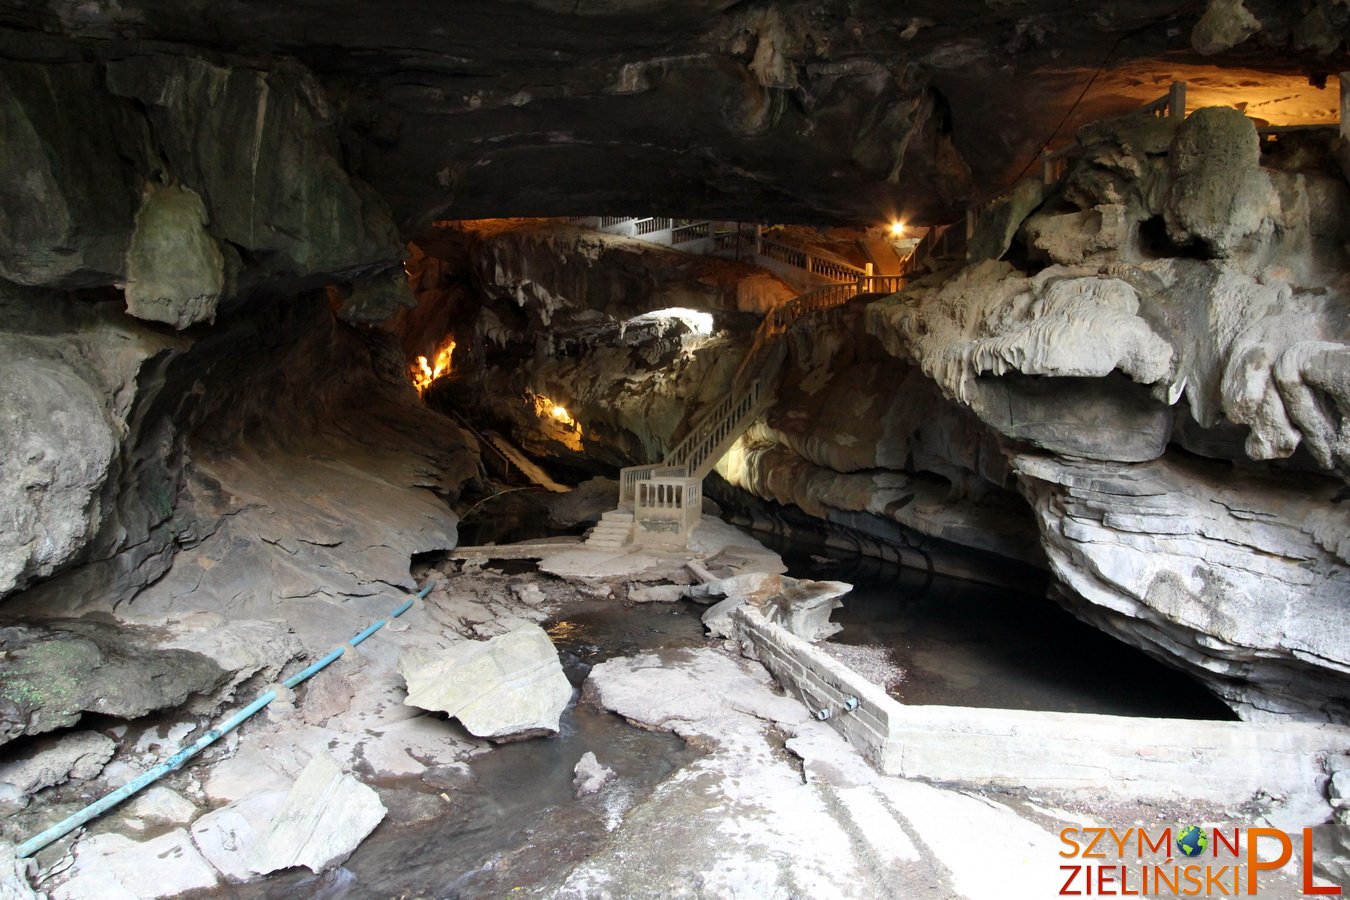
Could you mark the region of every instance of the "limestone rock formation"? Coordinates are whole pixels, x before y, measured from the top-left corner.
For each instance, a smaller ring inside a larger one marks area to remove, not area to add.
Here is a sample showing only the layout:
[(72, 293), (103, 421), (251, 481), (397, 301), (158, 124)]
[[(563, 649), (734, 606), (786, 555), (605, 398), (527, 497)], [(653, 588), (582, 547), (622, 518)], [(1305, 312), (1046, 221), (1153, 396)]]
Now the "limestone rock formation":
[[(164, 356), (182, 344), (125, 318), (118, 303), (83, 303), (51, 292), (24, 290), (0, 283), (0, 462), (0, 502), (4, 525), (0, 530), (0, 596), (108, 551), (108, 544), (136, 545), (171, 512), (172, 489), (164, 483), (159, 465), (146, 465), (136, 452), (122, 449), (138, 441), (137, 387), (150, 388)], [(119, 482), (129, 469), (141, 470), (135, 503), (122, 493)]]
[(1350, 714), (1344, 674), (1350, 670), (1350, 637), (1342, 626), (1350, 592), (1349, 511), (1332, 502), (1338, 491), (1333, 483), (1305, 481), (1294, 491), (1288, 480), (1197, 460), (1165, 459), (1146, 464), (1095, 464), (1027, 454), (1014, 459), (1025, 492), (1036, 509), (1050, 563), (1069, 592), (1087, 602), (1065, 601), (1079, 616), (1173, 664), (1184, 664), (1248, 719), (1284, 714), (1343, 722)]
[[(935, 288), (919, 288), (869, 306), (866, 326), (892, 354), (915, 362), (945, 393), (1001, 436), (1019, 488), (1037, 511), (1043, 546), (1060, 584), (1058, 598), (1079, 616), (1197, 675), (1247, 718), (1279, 714), (1345, 719), (1346, 635), (1330, 623), (1343, 615), (1349, 582), (1337, 478), (1293, 473), (1320, 469), (1344, 481), (1346, 320), (1343, 272), (1345, 228), (1305, 211), (1323, 206), (1347, 209), (1343, 187), (1325, 190), (1310, 161), (1293, 182), (1259, 155), (1252, 124), (1231, 110), (1199, 110), (1169, 138), (1154, 124), (1134, 120), (1094, 127), (1064, 184), (1027, 223), (1022, 237), (1057, 263), (1027, 274), (1004, 262), (967, 267)], [(1119, 222), (1109, 242), (1064, 241), (1060, 221), (1081, 222), (1088, 214)], [(1286, 467), (1256, 471), (1252, 461), (1288, 460)], [(1171, 245), (1159, 246), (1153, 222), (1165, 224)], [(1178, 456), (1177, 445), (1208, 460)]]
[(696, 587), (693, 596), (722, 596), (726, 598), (703, 613), (703, 621), (713, 634), (722, 637), (733, 637), (734, 629), (730, 623), (731, 613), (740, 606), (749, 605), (761, 612), (770, 621), (780, 625), (796, 636), (809, 641), (825, 640), (843, 627), (830, 621), (831, 613), (843, 605), (838, 598), (852, 590), (852, 585), (841, 582), (800, 580), (783, 575), (753, 573), (725, 578)]
[(95, 778), (114, 754), (115, 744), (109, 737), (95, 732), (75, 732), (31, 746), (20, 756), (5, 759), (0, 765), (0, 787), (9, 789), (10, 798), (0, 797), (0, 808), (8, 807), (7, 813), (27, 804), (29, 796), (45, 788), (61, 784), (71, 779), (86, 780)]
[(238, 881), (248, 880), (255, 874), (250, 867), (250, 852), (285, 803), (288, 795), (286, 790), (257, 792), (204, 814), (192, 823), (190, 831), (193, 842), (204, 858), (227, 879)]
[(1216, 257), (1229, 257), (1237, 251), (1239, 242), (1256, 232), (1274, 211), (1276, 203), (1270, 179), (1260, 167), (1259, 141), (1250, 121), (1239, 110), (1219, 108), (1198, 109), (1181, 126), (1167, 155), (1171, 177), (1165, 212), (1169, 236), (1180, 245), (1196, 239)]
[(573, 782), (575, 793), (578, 798), (598, 792), (610, 781), (616, 776), (614, 770), (599, 763), (597, 758), (593, 751), (587, 751), (578, 762), (574, 768), (574, 777)]
[(1204, 14), (1192, 32), (1192, 44), (1199, 53), (1209, 55), (1227, 50), (1241, 43), (1261, 29), (1261, 22), (1245, 6), (1243, 0), (1210, 0)]
[(126, 299), (129, 313), (139, 318), (167, 323), (181, 330), (193, 324), (212, 321), (225, 285), (224, 258), (215, 240), (206, 229), (208, 218), (201, 197), (189, 189), (171, 186), (162, 189), (148, 188), (135, 220), (135, 228), (128, 251)]
[(49, 891), (53, 900), (80, 900), (87, 897), (106, 897), (121, 900), (147, 900), (215, 887), (219, 876), (193, 846), (186, 830), (176, 829), (141, 843), (115, 833), (97, 834), (76, 844), (74, 865), (60, 877), (60, 883)]
[(399, 670), (409, 685), (406, 705), (445, 712), (458, 719), (472, 735), (498, 740), (519, 739), (558, 731), (560, 716), (573, 693), (548, 635), (537, 625), (527, 624), (487, 641), (461, 641), (434, 655), (424, 651), (409, 653), (400, 659)]
[(269, 825), (257, 838), (251, 849), (248, 863), (252, 871), (260, 874), (303, 865), (318, 874), (346, 859), (385, 816), (387, 811), (374, 790), (342, 771), (330, 757), (319, 753), (302, 772)]
[(0, 629), (0, 643), (5, 655), (0, 661), (0, 744), (24, 734), (38, 734), (75, 724), (85, 711), (131, 719), (153, 710), (181, 705), (192, 695), (211, 692), (227, 677), (223, 669), (207, 656), (191, 651), (156, 647), (154, 641), (106, 622), (74, 619), (50, 620), (41, 625), (11, 625)]

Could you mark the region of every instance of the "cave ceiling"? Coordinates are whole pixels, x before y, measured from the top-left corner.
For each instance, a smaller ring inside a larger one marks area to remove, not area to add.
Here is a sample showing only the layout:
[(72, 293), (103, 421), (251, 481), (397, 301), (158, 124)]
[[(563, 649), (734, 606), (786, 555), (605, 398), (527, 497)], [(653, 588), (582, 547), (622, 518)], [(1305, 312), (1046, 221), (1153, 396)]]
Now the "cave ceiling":
[(952, 220), (970, 200), (1000, 188), (1030, 169), (1042, 147), (1067, 142), (1078, 124), (1125, 111), (1163, 94), (1176, 76), (1191, 82), (1191, 103), (1246, 104), (1250, 114), (1283, 124), (1336, 121), (1338, 71), (1350, 68), (1344, 50), (1345, 12), (1335, 0), (1247, 4), (1257, 30), (1230, 47), (1194, 38), (1206, 4), (1192, 0), (966, 0), (763, 4), (702, 0), (541, 0), (519, 3), (321, 0), (208, 2), (171, 0), (53, 0), (0, 5), (1, 57), (50, 61), (115, 59), (138, 54), (187, 53), (265, 68), (295, 59), (318, 75), (338, 120), (349, 167), (382, 195), (408, 236), (437, 219), (514, 215), (663, 214), (785, 221), (873, 222), (893, 216), (928, 222)]

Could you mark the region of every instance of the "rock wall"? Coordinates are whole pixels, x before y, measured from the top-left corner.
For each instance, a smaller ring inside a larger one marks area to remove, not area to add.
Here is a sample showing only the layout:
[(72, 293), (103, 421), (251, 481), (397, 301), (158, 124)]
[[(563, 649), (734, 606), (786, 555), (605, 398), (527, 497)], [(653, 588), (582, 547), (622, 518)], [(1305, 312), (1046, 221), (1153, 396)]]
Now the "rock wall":
[[(369, 380), (401, 379), (401, 364), (370, 361), (391, 348), (363, 346), (364, 368), (348, 369), (327, 312), (311, 322), (333, 341), (328, 347), (259, 347), (253, 331), (285, 314), (269, 308), (280, 297), (293, 297), (326, 284), (342, 299), (338, 311), (352, 321), (378, 321), (412, 298), (389, 287), (404, 254), (386, 204), (347, 170), (332, 103), (313, 73), (291, 59), (206, 53), (171, 44), (82, 45), (77, 39), (6, 34), (0, 65), (0, 112), (6, 136), (0, 179), (0, 340), (4, 342), (2, 503), (7, 526), (0, 541), (0, 597), (83, 561), (121, 559), (111, 594), (122, 599), (163, 572), (174, 541), (169, 524), (182, 480), (187, 436), (209, 425), (258, 431), (266, 422), (285, 431), (304, 421), (316, 435), (333, 425), (324, 416), (360, 403), (334, 386)], [(226, 426), (230, 404), (275, 401), (285, 382), (259, 381), (244, 362), (266, 369), (287, 357), (294, 366), (320, 366), (319, 406), (299, 391), (278, 408), (255, 407)], [(452, 491), (464, 472), (453, 465), (430, 480)], [(304, 330), (292, 321), (277, 331), (299, 342)], [(219, 317), (230, 327), (210, 329)]]
[[(303, 650), (325, 649), (372, 612), (381, 585), (407, 584), (413, 554), (454, 546), (456, 519), (448, 504), (480, 474), (476, 451), (455, 425), (424, 408), (408, 382), (403, 352), (393, 334), (374, 326), (413, 301), (400, 267), (405, 252), (384, 202), (348, 171), (333, 106), (314, 74), (292, 60), (189, 51), (185, 46), (95, 43), (27, 37), (0, 47), (0, 160), (0, 611), (6, 621), (0, 714), (3, 738), (68, 726), (86, 710), (129, 717), (191, 698), (211, 706), (247, 677), (278, 670)], [(126, 658), (163, 659), (177, 686), (139, 699)], [(320, 619), (286, 605), (302, 597), (335, 607)]]
[(6, 200), (0, 223), (0, 277), (23, 285), (71, 288), (125, 285), (131, 314), (179, 326), (210, 320), (220, 302), (269, 281), (335, 275), (346, 277), (395, 264), (403, 254), (385, 203), (345, 169), (330, 102), (312, 74), (291, 60), (195, 55), (168, 46), (91, 58), (74, 43), (33, 46), (32, 53), (64, 53), (61, 58), (0, 60), (0, 103), (12, 140), (7, 140), (0, 193)]
[(1032, 208), (984, 219), (974, 244), (997, 246), (989, 231), (997, 228), (1010, 261), (987, 260), (868, 306), (867, 329), (896, 357), (918, 367), (945, 396), (996, 433), (1016, 485), (1034, 509), (1061, 601), (1080, 617), (1198, 676), (1246, 717), (1280, 714), (1344, 721), (1349, 708), (1350, 634), (1343, 626), (1350, 598), (1350, 509), (1343, 505), (1350, 473), (1350, 301), (1346, 249), (1350, 189), (1335, 159), (1342, 148), (1335, 137), (1294, 136), (1262, 150), (1251, 122), (1232, 109), (1201, 109), (1184, 121), (1132, 118), (1101, 124), (1079, 135), (1085, 147), (1063, 182)]

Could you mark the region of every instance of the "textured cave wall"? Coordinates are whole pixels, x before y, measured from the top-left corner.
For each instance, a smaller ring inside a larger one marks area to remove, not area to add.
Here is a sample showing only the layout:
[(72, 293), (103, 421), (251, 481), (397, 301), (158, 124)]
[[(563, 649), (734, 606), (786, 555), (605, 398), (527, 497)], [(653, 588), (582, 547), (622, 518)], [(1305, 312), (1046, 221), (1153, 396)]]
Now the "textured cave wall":
[(1018, 487), (1033, 507), (1062, 602), (1090, 623), (1194, 673), (1246, 717), (1280, 714), (1343, 720), (1349, 707), (1350, 635), (1344, 624), (1350, 596), (1350, 509), (1346, 505), (1350, 317), (1346, 217), (1350, 201), (1336, 136), (1295, 136), (1262, 153), (1252, 124), (1235, 110), (1205, 109), (1183, 122), (1131, 118), (1094, 127), (1080, 136), (1087, 148), (1061, 184), (1012, 220), (988, 216), (975, 243), (1008, 247), (1009, 262), (985, 261), (869, 305), (866, 327), (897, 357), (918, 366), (948, 397), (1000, 435)]
[[(313, 314), (312, 332), (294, 322), (272, 322), (275, 341), (258, 343), (276, 306), (325, 284), (347, 322), (380, 321), (413, 302), (401, 269), (402, 247), (386, 203), (348, 170), (332, 105), (315, 75), (292, 60), (191, 51), (181, 46), (98, 42), (96, 52), (74, 39), (7, 34), (0, 52), (0, 107), (5, 137), (0, 154), (0, 275), (5, 307), (4, 479), (6, 526), (0, 548), (0, 595), (89, 560), (88, 585), (107, 581), (106, 603), (120, 602), (164, 573), (185, 527), (174, 510), (184, 481), (190, 439), (210, 444), (244, 437), (274, 446), (296, 432), (341, 444), (342, 418), (362, 418), (378, 440), (416, 446), (415, 433), (393, 435), (380, 408), (415, 410), (418, 402), (406, 385), (402, 357), (386, 336), (359, 342), (311, 299), (290, 301)], [(426, 460), (424, 474), (403, 480), (453, 494), (474, 468), (442, 458)], [(450, 449), (463, 443), (433, 422), (424, 425)], [(315, 333), (331, 336), (330, 345), (314, 346)]]
[[(206, 200), (216, 238), (226, 231), (305, 264), (313, 211), (334, 212), (329, 228), (357, 227), (350, 213), (374, 200), (347, 172), (372, 185), (406, 238), (440, 218), (642, 212), (766, 220), (876, 222), (896, 213), (938, 222), (956, 218), (967, 201), (1013, 179), (1044, 147), (1083, 124), (1154, 99), (1184, 69), (1198, 87), (1221, 93), (1262, 73), (1296, 89), (1300, 78), (1324, 79), (1349, 69), (1344, 10), (1337, 0), (1296, 3), (1175, 0), (1021, 0), (916, 0), (900, 9), (883, 0), (830, 4), (804, 2), (482, 3), (270, 3), (248, 0), (190, 14), (168, 0), (136, 0), (94, 5), (19, 0), (0, 11), (0, 58), (42, 69), (84, 126), (46, 135), (86, 144), (106, 162), (157, 155)], [(116, 272), (120, 227), (139, 203), (139, 184), (66, 170), (88, 189), (66, 207), (104, 220), (102, 246), (89, 245), (87, 266)], [(279, 202), (265, 171), (272, 165), (300, 166), (312, 173), (307, 189), (290, 192), (278, 231), (259, 236), (254, 197)], [(223, 122), (235, 138), (187, 161), (182, 150)], [(14, 147), (27, 160), (51, 124), (40, 122)], [(21, 104), (36, 101), (47, 88), (36, 82), (13, 89)], [(59, 204), (44, 226), (54, 236), (69, 227)], [(279, 126), (312, 138), (287, 145), (268, 134)]]

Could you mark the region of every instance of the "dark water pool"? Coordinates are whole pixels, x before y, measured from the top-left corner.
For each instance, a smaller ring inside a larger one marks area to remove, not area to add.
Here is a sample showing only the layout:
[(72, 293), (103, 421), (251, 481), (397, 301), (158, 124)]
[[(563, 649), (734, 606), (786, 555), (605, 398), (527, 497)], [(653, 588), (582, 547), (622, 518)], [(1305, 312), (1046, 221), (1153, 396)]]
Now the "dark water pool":
[(903, 680), (891, 687), (891, 694), (905, 703), (992, 707), (1122, 715), (1232, 720), (1235, 714), (1193, 679), (1080, 621), (1045, 597), (929, 574), (863, 557), (810, 555), (785, 544), (774, 548), (783, 556), (793, 577), (846, 581), (856, 585), (832, 619), (845, 627), (832, 640), (839, 643), (884, 647), (903, 674)]

